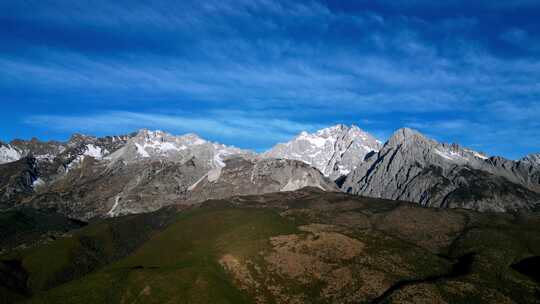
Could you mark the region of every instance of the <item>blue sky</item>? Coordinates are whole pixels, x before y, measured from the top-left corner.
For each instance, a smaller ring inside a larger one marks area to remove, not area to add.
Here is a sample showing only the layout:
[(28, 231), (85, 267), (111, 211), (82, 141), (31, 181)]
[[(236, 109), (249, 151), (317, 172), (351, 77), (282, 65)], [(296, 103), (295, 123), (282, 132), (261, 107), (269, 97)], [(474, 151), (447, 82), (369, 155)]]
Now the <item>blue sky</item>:
[(490, 154), (518, 158), (525, 154), (540, 151), (540, 6), (538, 0), (496, 1), (405, 1), (306, 1), (302, 2), (271, 0), (145, 1), (40, 1), (8, 0), (0, 2), (0, 140), (7, 141), (17, 138), (67, 139), (72, 132), (100, 135), (128, 133), (139, 128), (161, 129), (177, 134), (194, 131), (205, 138), (261, 151), (304, 130), (311, 131), (338, 123), (355, 124), (384, 141), (395, 129), (405, 126), (415, 128), (440, 141), (455, 142)]

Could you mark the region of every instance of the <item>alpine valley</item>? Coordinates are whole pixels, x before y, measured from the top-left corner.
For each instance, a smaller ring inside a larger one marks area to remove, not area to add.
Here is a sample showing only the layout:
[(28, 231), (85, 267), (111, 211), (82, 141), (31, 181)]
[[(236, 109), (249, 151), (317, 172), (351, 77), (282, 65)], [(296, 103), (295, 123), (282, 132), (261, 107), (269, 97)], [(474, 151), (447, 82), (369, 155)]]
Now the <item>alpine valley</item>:
[(75, 134), (66, 142), (32, 140), (14, 140), (0, 145), (0, 303), (24, 302), (33, 303), (540, 303), (540, 154), (530, 154), (517, 161), (489, 155), (454, 144), (440, 143), (408, 128), (399, 129), (384, 143), (356, 126), (337, 125), (313, 133), (301, 132), (298, 136), (261, 154), (206, 140), (195, 134), (176, 135), (143, 129), (130, 134), (99, 137)]

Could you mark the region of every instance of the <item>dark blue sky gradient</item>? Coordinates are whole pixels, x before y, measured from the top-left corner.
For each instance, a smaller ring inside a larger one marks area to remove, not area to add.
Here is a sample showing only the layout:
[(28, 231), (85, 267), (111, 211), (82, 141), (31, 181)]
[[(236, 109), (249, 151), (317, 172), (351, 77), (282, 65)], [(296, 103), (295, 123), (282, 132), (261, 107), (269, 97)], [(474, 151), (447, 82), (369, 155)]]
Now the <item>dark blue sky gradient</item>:
[(308, 1), (302, 2), (269, 0), (147, 1), (99, 1), (0, 1), (0, 140), (7, 141), (18, 137), (66, 140), (73, 131), (97, 135), (127, 133), (143, 127), (176, 133), (195, 132), (209, 139), (261, 151), (304, 130), (311, 131), (337, 123), (356, 124), (384, 141), (395, 129), (405, 126), (416, 128), (439, 141), (456, 142), (486, 153), (518, 158), (527, 153), (540, 152), (540, 3), (536, 1), (420, 1)]

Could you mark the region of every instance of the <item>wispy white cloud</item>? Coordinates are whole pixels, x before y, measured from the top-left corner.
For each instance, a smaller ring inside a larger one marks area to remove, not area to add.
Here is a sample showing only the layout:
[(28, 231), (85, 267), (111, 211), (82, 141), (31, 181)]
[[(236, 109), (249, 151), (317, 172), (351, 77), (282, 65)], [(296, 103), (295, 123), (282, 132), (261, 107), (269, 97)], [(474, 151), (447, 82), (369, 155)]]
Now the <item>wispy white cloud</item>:
[[(528, 129), (536, 128), (537, 103), (540, 98), (540, 58), (532, 52), (538, 34), (524, 22), (518, 26), (508, 25), (503, 32), (490, 28), (492, 17), (507, 9), (528, 12), (534, 1), (521, 1), (503, 4), (483, 0), (466, 7), (472, 11), (462, 15), (464, 1), (451, 1), (434, 5), (432, 1), (396, 1), (380, 4), (386, 8), (379, 11), (367, 1), (361, 10), (339, 8), (339, 4), (320, 1), (297, 2), (273, 0), (189, 1), (155, 1), (151, 3), (127, 1), (53, 1), (47, 2), (29, 1), (0, 4), (0, 16), (15, 25), (16, 32), (0, 31), (10, 43), (0, 49), (0, 102), (31, 100), (37, 110), (44, 103), (79, 109), (63, 115), (36, 114), (24, 120), (31, 125), (71, 131), (102, 132), (130, 131), (142, 126), (169, 129), (175, 132), (194, 131), (225, 140), (243, 137), (262, 146), (287, 138), (302, 129), (310, 129), (345, 120), (349, 122), (376, 121), (370, 124), (372, 131), (383, 136), (406, 123), (412, 123), (440, 138), (484, 144), (486, 140), (469, 136), (470, 130), (477, 130), (484, 138), (514, 140), (521, 137), (521, 145), (540, 145)], [(99, 114), (81, 115), (81, 107), (88, 107)], [(491, 11), (490, 19), (475, 12)], [(501, 151), (511, 144), (497, 143)], [(438, 13), (430, 16), (421, 12), (434, 10)], [(156, 108), (147, 115), (141, 109)], [(502, 44), (509, 48), (501, 50), (494, 47)], [(187, 112), (173, 112), (179, 108)]]

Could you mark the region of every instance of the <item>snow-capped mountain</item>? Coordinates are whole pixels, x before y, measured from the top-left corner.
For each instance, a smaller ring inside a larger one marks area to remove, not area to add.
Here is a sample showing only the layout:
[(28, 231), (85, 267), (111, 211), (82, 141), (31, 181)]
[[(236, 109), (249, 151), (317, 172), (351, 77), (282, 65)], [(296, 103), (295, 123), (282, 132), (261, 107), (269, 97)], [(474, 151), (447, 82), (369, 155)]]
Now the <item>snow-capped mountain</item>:
[(314, 133), (303, 132), (287, 143), (280, 143), (265, 153), (260, 157), (269, 158), (278, 158), (298, 160), (302, 161), (318, 169), (326, 176), (335, 179), (347, 174), (355, 168), (371, 152), (376, 152), (380, 149), (381, 145), (373, 136), (354, 125), (349, 127), (342, 124), (327, 128), (322, 129)]
[(22, 156), (22, 151), (21, 151), (15, 147), (9, 144), (5, 144), (0, 142), (0, 164), (8, 163), (11, 162), (19, 160)]
[(249, 151), (208, 141), (194, 134), (174, 135), (161, 131), (140, 130), (129, 135), (98, 137), (75, 134), (66, 142), (42, 142), (38, 140), (16, 140), (0, 146), (0, 201), (0, 209), (16, 206), (23, 201), (28, 206), (59, 211), (71, 217), (83, 219), (153, 211), (171, 204), (188, 204), (211, 198), (221, 198), (233, 195), (254, 194), (291, 190), (309, 186), (335, 192), (337, 182), (343, 191), (360, 195), (418, 202), (424, 205), (440, 207), (460, 207), (478, 210), (501, 211), (535, 208), (540, 201), (540, 168), (537, 156), (531, 155), (519, 161), (508, 160), (501, 157), (491, 157), (455, 144), (438, 143), (411, 129), (400, 129), (383, 145), (372, 136), (355, 126), (338, 125), (311, 133), (303, 132), (287, 143), (279, 144), (269, 151), (258, 156)]
[(65, 145), (61, 143), (53, 141), (49, 142), (42, 142), (34, 138), (28, 141), (22, 140), (14, 140), (8, 144), (0, 143), (0, 164), (12, 162), (16, 161), (26, 156), (30, 155), (40, 161), (50, 161), (65, 150)]
[(121, 148), (106, 158), (114, 161), (120, 159), (127, 162), (134, 162), (147, 159), (163, 160), (182, 163), (194, 157), (200, 161), (206, 162), (209, 168), (217, 168), (225, 166), (223, 160), (232, 155), (240, 155), (251, 158), (254, 154), (252, 152), (234, 147), (208, 141), (201, 138), (195, 134), (188, 134), (177, 136), (159, 130), (153, 131), (142, 129)]
[[(23, 198), (33, 208), (57, 210), (73, 218), (86, 219), (97, 217), (112, 217), (127, 214), (153, 211), (171, 204), (191, 204), (210, 198), (223, 198), (233, 195), (256, 194), (280, 191), (289, 191), (308, 186), (334, 191), (339, 188), (316, 169), (302, 162), (294, 160), (257, 159), (253, 152), (205, 140), (194, 134), (177, 136), (164, 132), (144, 129), (127, 136), (98, 138), (76, 134), (67, 142), (62, 144), (62, 152), (54, 155), (50, 161), (38, 161), (32, 154), (19, 160), (2, 165), (0, 171), (11, 172), (6, 178), (0, 178), (0, 197), (10, 197), (0, 202), (0, 209), (17, 206)], [(23, 175), (24, 183), (11, 183)], [(16, 192), (22, 195), (11, 195)]]
[(130, 136), (126, 135), (120, 136), (95, 137), (78, 134), (74, 134), (67, 142), (50, 141), (46, 142), (37, 139), (25, 140), (14, 140), (8, 144), (0, 143), (0, 163), (7, 163), (16, 161), (26, 156), (30, 156), (42, 163), (53, 163), (57, 161), (66, 167), (70, 165), (72, 166), (79, 162), (86, 156), (90, 156), (96, 159), (100, 160), (126, 143)]
[(536, 153), (538, 154), (530, 154), (521, 159), (522, 161), (530, 163), (537, 166), (540, 166), (540, 153)]

